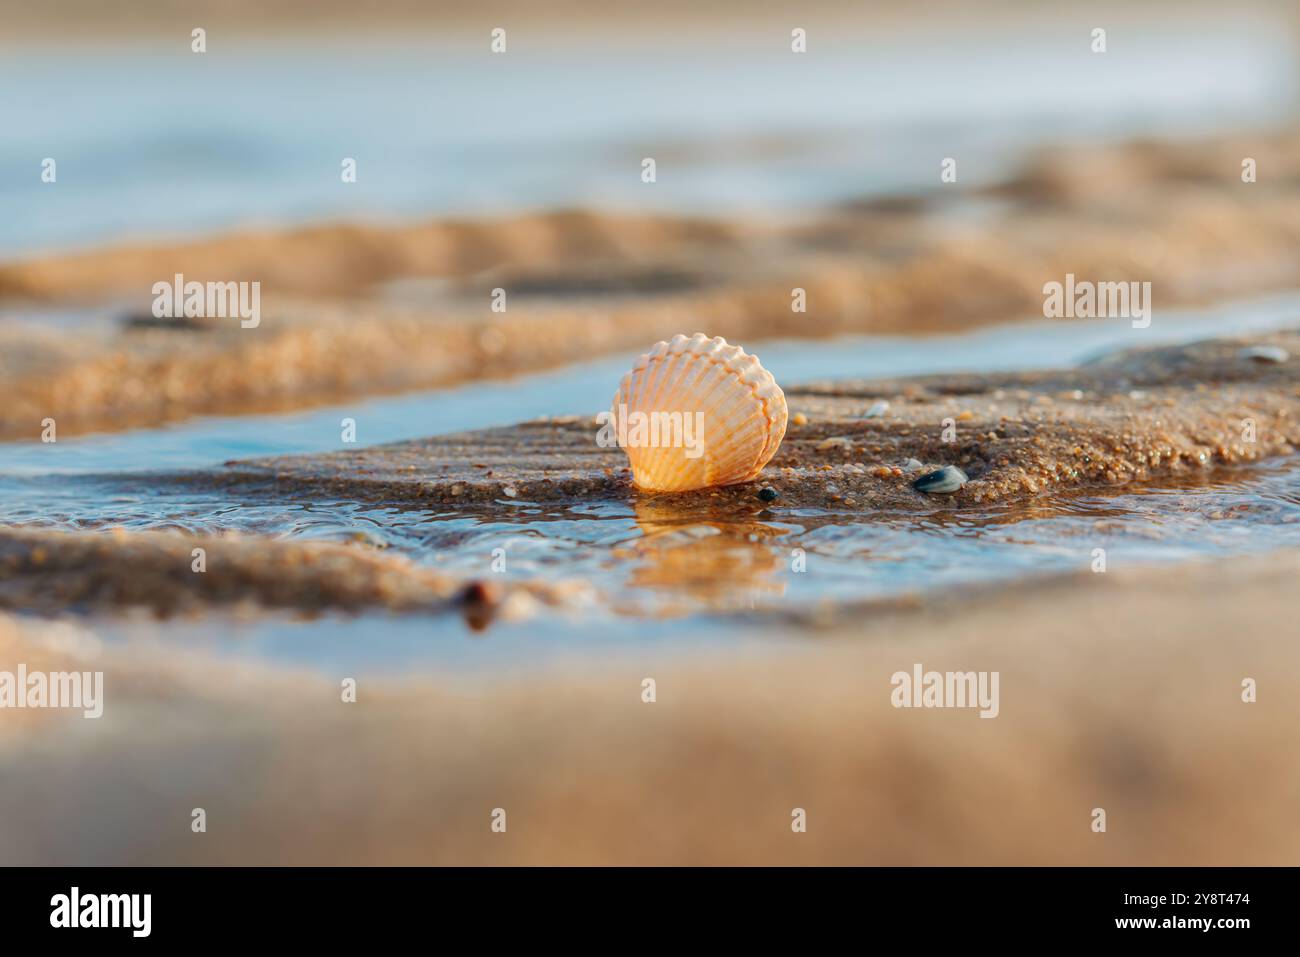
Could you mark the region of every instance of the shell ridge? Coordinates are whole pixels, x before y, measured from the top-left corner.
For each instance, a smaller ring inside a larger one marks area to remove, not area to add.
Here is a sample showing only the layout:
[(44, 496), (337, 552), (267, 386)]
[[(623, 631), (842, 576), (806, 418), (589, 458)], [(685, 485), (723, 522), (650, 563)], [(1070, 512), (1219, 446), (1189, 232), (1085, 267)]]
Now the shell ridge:
[(681, 334), (655, 344), (648, 353), (642, 354), (620, 384), (614, 402), (625, 404), (628, 411), (680, 413), (684, 416), (712, 409), (709, 423), (698, 437), (705, 443), (700, 457), (687, 459), (684, 447), (659, 445), (626, 449), (635, 482), (644, 488), (667, 491), (689, 490), (714, 485), (733, 485), (754, 479), (779, 448), (789, 422), (783, 391), (757, 357), (721, 338), (698, 333), (688, 337)]

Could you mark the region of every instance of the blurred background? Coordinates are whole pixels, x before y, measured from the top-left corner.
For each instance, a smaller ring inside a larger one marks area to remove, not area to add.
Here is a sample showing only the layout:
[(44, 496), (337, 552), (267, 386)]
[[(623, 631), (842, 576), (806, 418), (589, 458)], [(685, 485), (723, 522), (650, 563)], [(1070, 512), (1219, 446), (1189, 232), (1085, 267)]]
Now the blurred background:
[[(481, 215), (562, 206), (730, 213), (797, 213), (837, 200), (928, 188), (937, 183), (936, 157), (958, 156), (963, 186), (996, 180), (1029, 146), (1075, 140), (1094, 144), (1137, 135), (1175, 137), (1277, 124), (1295, 114), (1300, 14), (1292, 2), (1045, 4), (1032, 2), (812, 4), (581, 3), (233, 2), (30, 3), (3, 0), (0, 9), (0, 254), (11, 258), (126, 239), (172, 237), (240, 226), (346, 219), (385, 221), (447, 213)], [(59, 190), (45, 190), (35, 172), (44, 156), (57, 158)], [(655, 156), (660, 172), (653, 190), (639, 181), (640, 160)], [(344, 189), (339, 174), (343, 157), (357, 159), (358, 182)], [(808, 54), (790, 55), (791, 29), (807, 30)], [(490, 53), (490, 30), (506, 29), (507, 53)], [(191, 30), (206, 29), (207, 54), (191, 54)], [(1108, 30), (1107, 53), (1091, 52), (1094, 27)]]

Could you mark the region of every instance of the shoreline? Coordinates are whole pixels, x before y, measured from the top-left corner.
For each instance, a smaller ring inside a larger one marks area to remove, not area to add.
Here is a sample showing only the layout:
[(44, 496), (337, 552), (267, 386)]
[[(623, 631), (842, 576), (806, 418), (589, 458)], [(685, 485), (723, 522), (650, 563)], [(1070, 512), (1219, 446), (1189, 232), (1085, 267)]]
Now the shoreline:
[[(1123, 484), (1215, 463), (1247, 462), (1300, 450), (1300, 395), (1292, 368), (1300, 361), (1300, 330), (1163, 348), (1130, 350), (1076, 369), (1013, 374), (972, 374), (787, 387), (791, 420), (778, 453), (754, 482), (676, 495), (633, 493), (623, 450), (597, 447), (595, 421), (573, 416), (340, 452), (228, 462), (224, 471), (191, 474), (195, 484), (232, 490), (261, 487), (296, 494), (323, 492), (359, 499), (451, 504), (507, 500), (550, 502), (602, 499), (761, 510), (754, 494), (762, 484), (778, 490), (781, 505), (830, 508), (913, 508), (923, 501), (899, 466), (915, 458), (923, 471), (955, 464), (967, 471), (971, 483), (949, 498), (954, 505), (1024, 500), (1052, 487)], [(1282, 349), (1289, 358), (1279, 363), (1253, 361), (1244, 350), (1264, 345)], [(864, 414), (880, 400), (890, 404), (878, 417)], [(1243, 438), (1246, 419), (1254, 424), (1250, 439)], [(954, 440), (943, 438), (949, 420)]]
[[(420, 509), (440, 506), (504, 514), (508, 506), (584, 504), (628, 508), (645, 534), (689, 521), (735, 523), (779, 521), (785, 511), (812, 508), (851, 518), (882, 512), (964, 514), (993, 505), (1031, 508), (1036, 499), (1058, 491), (1124, 488), (1200, 475), (1215, 466), (1247, 465), (1300, 452), (1300, 330), (1117, 352), (1073, 369), (1014, 373), (935, 375), (867, 382), (847, 380), (787, 388), (790, 420), (783, 445), (755, 481), (675, 495), (646, 493), (632, 487), (624, 450), (598, 446), (595, 418), (557, 417), (512, 426), (328, 453), (236, 461), (208, 470), (121, 477), (129, 483), (216, 492), (227, 505), (329, 501)], [(245, 605), (252, 611), (287, 607), (310, 613), (331, 608), (442, 612), (467, 609), (487, 621), (498, 612), (569, 606), (590, 597), (572, 582), (502, 581), (451, 576), (359, 545), (275, 540), (268, 536), (124, 531), (75, 532), (22, 528), (0, 532), (0, 568), (7, 572), (0, 603), (14, 609), (51, 609), (65, 603), (106, 611), (140, 604), (163, 616)], [(714, 554), (696, 543), (685, 566), (675, 563), (671, 541), (653, 578), (671, 585), (684, 568), (697, 577), (711, 560), (736, 574), (734, 548), (723, 535)], [(953, 494), (927, 495), (912, 486), (917, 477), (946, 466), (959, 466), (970, 480)], [(211, 550), (210, 571), (191, 575), (191, 548)], [(749, 556), (767, 568), (775, 561), (769, 554)]]

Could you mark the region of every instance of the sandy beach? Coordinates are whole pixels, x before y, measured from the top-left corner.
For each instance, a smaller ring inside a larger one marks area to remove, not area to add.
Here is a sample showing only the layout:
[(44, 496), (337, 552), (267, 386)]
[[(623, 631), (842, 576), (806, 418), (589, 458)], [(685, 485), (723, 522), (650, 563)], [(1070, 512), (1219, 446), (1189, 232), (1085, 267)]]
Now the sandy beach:
[[(1085, 12), (941, 4), (925, 19), (902, 3), (867, 12), (839, 2), (732, 10), (532, 7), (383, 3), (363, 17), (345, 4), (141, 4), (119, 15), (79, 2), (74, 22), (1, 0), (10, 27), (0, 85), (13, 89), (0, 165), (0, 397), (0, 863), (12, 865), (1290, 865), (1296, 861), (1300, 652), (1294, 619), (1300, 540), (1300, 28), (1284, 4), (1187, 5), (1176, 30), (1157, 4), (1105, 4)], [(763, 421), (744, 481), (670, 493), (637, 485), (628, 451), (598, 437), (623, 375), (659, 341), (697, 333), (743, 347), (762, 367), (700, 359), (695, 386), (655, 384), (640, 397), (705, 405), (737, 435)], [(76, 674), (101, 678), (97, 702), (51, 703)]]
[[(0, 797), (6, 822), (0, 852), (13, 863), (426, 864), (438, 863), (705, 864), (1286, 864), (1298, 853), (1285, 821), (1300, 770), (1291, 743), (1300, 673), (1295, 643), (1280, 625), (1299, 568), (1292, 554), (1225, 566), (1078, 576), (989, 595), (952, 595), (914, 608), (861, 614), (851, 628), (775, 637), (760, 647), (675, 657), (630, 649), (602, 666), (569, 659), (530, 674), (360, 683), (356, 705), (341, 704), (338, 684), (321, 676), (230, 664), (193, 647), (163, 658), (101, 643), (85, 628), (0, 621), (5, 661), (21, 657), (33, 667), (101, 669), (116, 718), (110, 726), (66, 714), (15, 712), (0, 742), (10, 782)], [(914, 712), (890, 706), (890, 675), (917, 662), (934, 669), (997, 668), (1002, 674), (1001, 714), (991, 722), (969, 711)], [(207, 809), (211, 830), (198, 836), (188, 830), (192, 807)], [(1259, 702), (1241, 702), (1241, 680), (1258, 678)], [(807, 810), (807, 834), (790, 833), (791, 809)], [(505, 835), (487, 827), (497, 806), (509, 815)], [(1095, 807), (1108, 810), (1106, 834), (1089, 828)], [(657, 680), (657, 702), (642, 703), (642, 680)]]

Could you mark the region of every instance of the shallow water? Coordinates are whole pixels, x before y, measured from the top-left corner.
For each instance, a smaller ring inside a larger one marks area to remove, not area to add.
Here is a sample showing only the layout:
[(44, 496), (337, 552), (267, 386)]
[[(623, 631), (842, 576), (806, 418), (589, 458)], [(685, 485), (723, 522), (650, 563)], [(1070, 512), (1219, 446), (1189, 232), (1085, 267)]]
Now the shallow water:
[[(109, 639), (142, 643), (186, 640), (222, 654), (259, 657), (341, 674), (396, 674), (424, 664), (509, 669), (568, 654), (643, 655), (687, 644), (694, 649), (725, 642), (789, 640), (800, 631), (779, 627), (787, 612), (815, 620), (826, 606), (1073, 571), (1095, 573), (1101, 548), (1107, 574), (1122, 574), (1133, 566), (1189, 560), (1220, 560), (1300, 546), (1300, 456), (1252, 468), (1208, 470), (1176, 483), (1154, 483), (1121, 491), (1063, 492), (1023, 504), (981, 509), (937, 507), (928, 512), (842, 513), (774, 508), (743, 521), (607, 504), (558, 508), (519, 504), (501, 512), (361, 506), (351, 502), (238, 503), (164, 490), (132, 495), (64, 478), (41, 524), (70, 527), (180, 528), (197, 531), (232, 530), (288, 537), (370, 543), (456, 574), (489, 578), (495, 549), (506, 555), (503, 579), (585, 580), (596, 592), (590, 604), (478, 630), (452, 616), (324, 615), (307, 620), (277, 614), (249, 621), (226, 617), (158, 623), (144, 618), (97, 627)], [(762, 618), (776, 612), (775, 629)], [(803, 571), (794, 570), (801, 549)]]
[[(546, 415), (591, 414), (607, 406), (618, 382), (636, 356), (629, 353), (502, 382), (487, 381), (462, 387), (375, 398), (300, 412), (224, 418), (201, 418), (160, 428), (66, 437), (51, 445), (33, 441), (0, 443), (0, 521), (18, 520), (13, 508), (42, 487), (10, 482), (10, 477), (206, 468), (231, 459), (339, 450), (341, 418), (356, 419), (358, 445), (371, 445), (519, 422)], [(782, 384), (851, 377), (874, 378), (961, 371), (995, 372), (1072, 366), (1113, 349), (1154, 346), (1300, 325), (1300, 293), (1287, 293), (1200, 309), (1157, 311), (1149, 328), (1135, 329), (1125, 320), (1037, 320), (962, 334), (924, 338), (849, 337), (832, 341), (792, 340), (748, 344)]]
[[(812, 614), (819, 606), (1094, 567), (1097, 549), (1104, 549), (1109, 573), (1141, 563), (1224, 558), (1300, 545), (1300, 457), (1247, 468), (1206, 470), (1167, 483), (1043, 496), (1030, 504), (954, 510), (941, 501), (928, 512), (840, 513), (775, 507), (752, 516), (684, 514), (649, 504), (591, 503), (557, 507), (511, 501), (489, 510), (372, 505), (350, 501), (260, 497), (237, 499), (168, 482), (165, 468), (206, 468), (230, 457), (336, 449), (340, 415), (356, 416), (362, 445), (509, 422), (536, 415), (599, 409), (628, 359), (614, 358), (512, 381), (378, 399), (307, 413), (201, 420), (161, 429), (0, 445), (0, 519), (2, 523), (66, 529), (127, 528), (239, 533), (344, 542), (391, 550), (457, 575), (490, 577), (494, 555), (505, 555), (504, 577), (589, 581), (596, 601), (576, 613), (547, 612), (523, 624), (496, 624), (480, 635), (458, 620), (328, 616), (303, 624), (278, 616), (255, 622), (173, 623), (180, 631), (230, 651), (323, 666), (398, 670), (422, 659), (493, 665), (588, 647), (611, 651), (643, 639), (663, 643), (754, 634), (752, 612)], [(1072, 365), (1114, 349), (1295, 325), (1300, 296), (1287, 295), (1161, 317), (1146, 331), (1110, 322), (1033, 323), (927, 340), (875, 339), (767, 343), (757, 350), (781, 381)], [(165, 636), (167, 626), (111, 625), (110, 634)], [(674, 629), (686, 617), (700, 627)]]
[[(883, 598), (905, 592), (1092, 566), (1094, 548), (1105, 548), (1109, 566), (1245, 554), (1300, 544), (1300, 459), (1291, 458), (1255, 467), (1223, 468), (1119, 491), (1065, 491), (1024, 504), (958, 509), (941, 504), (928, 511), (872, 512), (771, 508), (749, 517), (688, 513), (651, 502), (574, 504), (562, 507), (521, 502), (480, 509), (362, 504), (347, 500), (246, 499), (241, 501), (164, 484), (145, 490), (108, 479), (23, 480), (39, 486), (43, 507), (7, 508), (3, 520), (34, 527), (235, 532), (289, 538), (349, 542), (399, 552), (415, 560), (459, 575), (491, 577), (494, 555), (505, 555), (505, 577), (590, 581), (602, 595), (601, 605), (613, 614), (647, 616), (812, 606), (819, 601)], [(806, 571), (794, 572), (795, 549), (803, 549)]]
[[(541, 48), (520, 34), (507, 56), (488, 55), (486, 45), (406, 38), (403, 44), (261, 42), (222, 34), (204, 55), (106, 39), (92, 47), (4, 49), (0, 62), (0, 254), (9, 256), (144, 237), (169, 237), (243, 225), (471, 212), (477, 215), (565, 205), (699, 211), (798, 209), (850, 197), (930, 187), (937, 179), (939, 157), (960, 157), (964, 185), (999, 177), (1029, 145), (1072, 138), (1093, 141), (1136, 135), (1168, 135), (1264, 125), (1287, 113), (1294, 81), (1287, 31), (1264, 17), (1236, 10), (1209, 29), (1171, 22), (1127, 26), (1103, 59), (1089, 52), (1087, 19), (1049, 27), (1004, 23), (958, 34), (937, 17), (905, 38), (865, 28), (838, 38), (813, 29), (810, 55), (791, 56), (786, 34), (693, 44), (688, 30), (661, 37), (618, 36), (602, 51)], [(640, 160), (650, 155), (661, 163), (654, 187), (640, 182)], [(59, 164), (56, 184), (41, 183), (41, 163), (48, 156)], [(358, 161), (357, 183), (340, 183), (342, 158)]]

